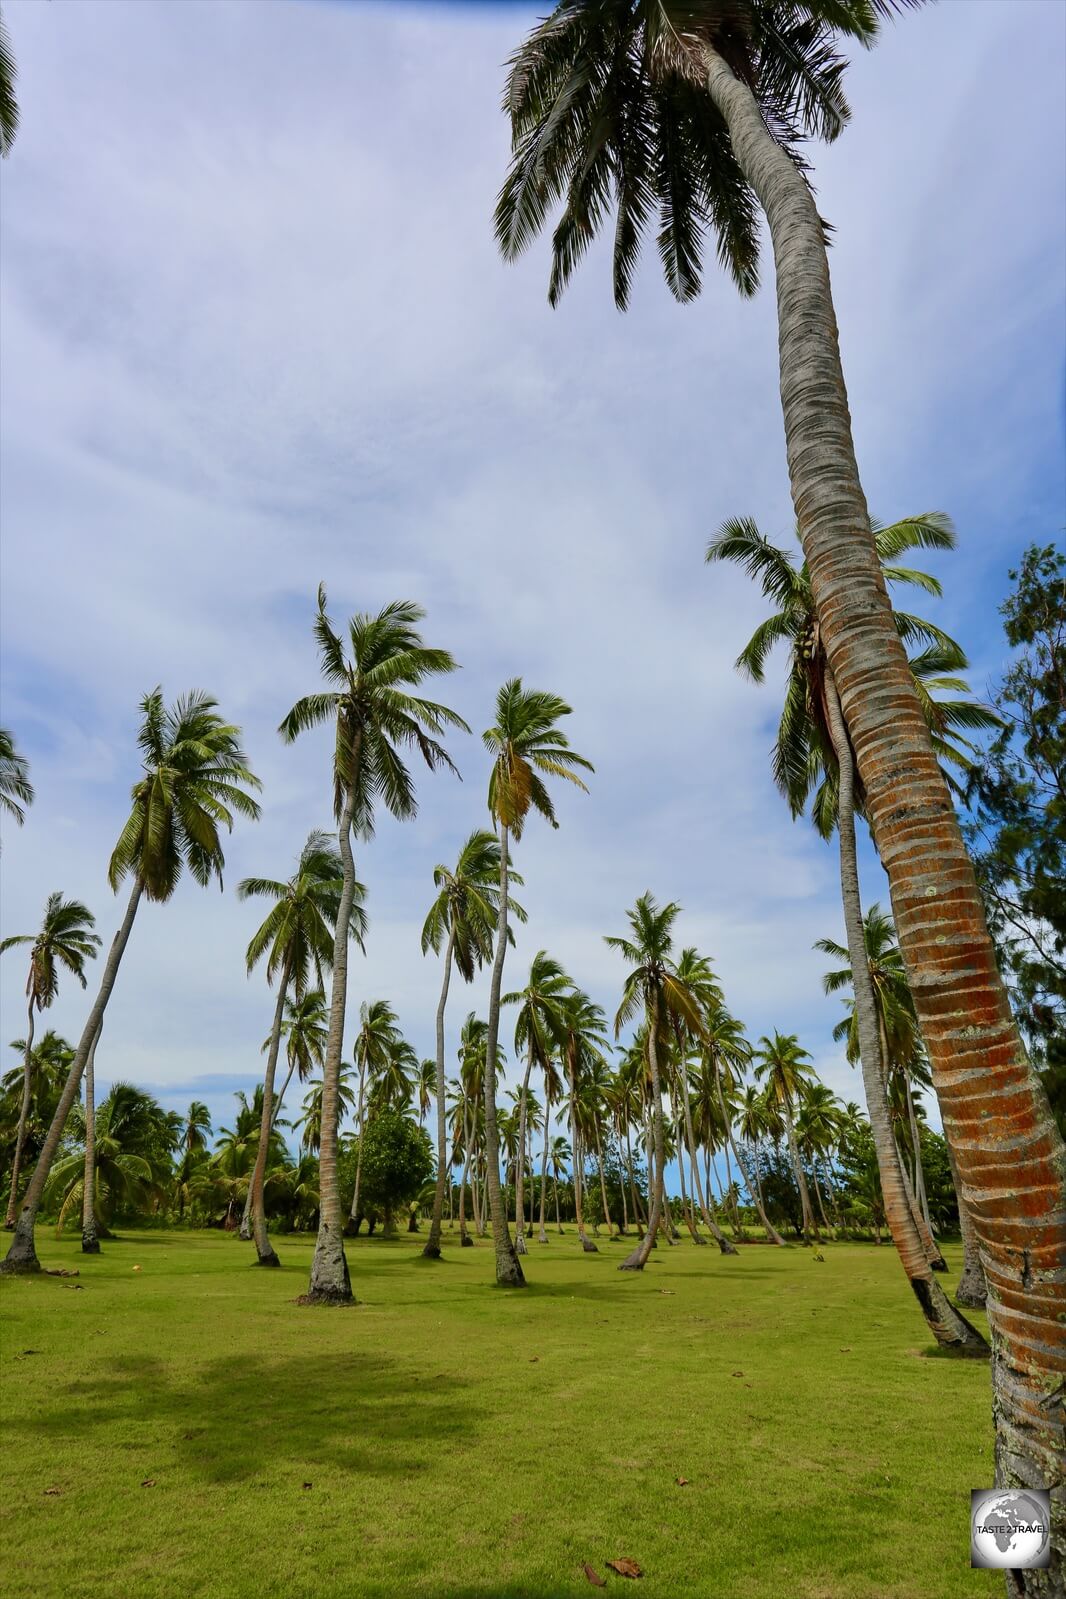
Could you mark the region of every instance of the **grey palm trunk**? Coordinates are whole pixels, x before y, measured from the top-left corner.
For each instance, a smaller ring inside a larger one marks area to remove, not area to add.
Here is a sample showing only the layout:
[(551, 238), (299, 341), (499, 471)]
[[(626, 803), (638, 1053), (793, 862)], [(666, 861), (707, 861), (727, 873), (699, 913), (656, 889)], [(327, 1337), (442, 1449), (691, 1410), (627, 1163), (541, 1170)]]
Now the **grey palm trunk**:
[(658, 1000), (657, 995), (647, 1009), (648, 1060), (651, 1083), (651, 1117), (653, 1128), (655, 1174), (649, 1170), (649, 1216), (647, 1229), (637, 1246), (617, 1269), (621, 1270), (643, 1270), (650, 1255), (663, 1211), (662, 1199), (665, 1168), (665, 1146), (663, 1125), (662, 1093), (657, 1051)]
[(547, 1171), (548, 1167), (550, 1114), (550, 1104), (546, 1094), (545, 1099), (544, 1124), (544, 1136), (541, 1167), (538, 1243), (545, 1244), (549, 1242), (545, 1224), (546, 1212)]
[(882, 1067), (882, 1041), (877, 1003), (867, 957), (858, 872), (854, 819), (854, 765), (832, 670), (826, 666), (825, 691), (829, 726), (839, 773), (838, 828), (841, 885), (847, 945), (852, 969), (860, 1059), (872, 1135), (877, 1157), (887, 1223), (905, 1271), (928, 1324), (939, 1345), (959, 1353), (982, 1356), (989, 1351), (984, 1338), (950, 1302), (934, 1276), (914, 1219), (891, 1123)]
[(502, 979), (506, 948), (508, 916), (508, 828), (500, 826), (500, 890), (496, 948), (492, 970), (487, 1024), (485, 1076), (484, 1084), (486, 1185), (493, 1237), (497, 1283), (503, 1286), (525, 1286), (525, 1278), (512, 1240), (500, 1179), (499, 1155), (500, 1151), (496, 1099), (496, 1079)]
[(971, 1308), (984, 1308), (987, 1300), (987, 1286), (976, 1232), (970, 1212), (969, 1202), (963, 1190), (955, 1156), (948, 1144), (948, 1157), (957, 1198), (964, 1254), (963, 1272), (955, 1292), (955, 1299), (958, 1304)]
[(749, 1192), (754, 1201), (761, 1221), (770, 1242), (777, 1246), (784, 1246), (784, 1240), (770, 1221), (765, 1210), (757, 1166), (754, 1185), (734, 1136), (731, 1121), (726, 1111), (720, 1074), (716, 1068), (715, 1075), (720, 1111), (728, 1140)]
[(349, 1304), (353, 1302), (349, 1271), (343, 1244), (343, 1220), (337, 1166), (339, 1118), (339, 1085), (346, 1009), (348, 942), (355, 887), (355, 869), (351, 838), (355, 793), (350, 787), (345, 793), (337, 838), (342, 862), (342, 889), (335, 927), (330, 1018), (324, 1059), (319, 1164), (319, 1225), (306, 1302), (320, 1304)]
[(267, 1268), (280, 1267), (280, 1260), (270, 1241), (267, 1229), (264, 1194), (265, 1176), (270, 1141), (276, 1115), (273, 1089), (279, 1052), (285, 1005), (291, 972), (291, 956), (287, 954), (281, 974), (266, 1063), (259, 1138), (249, 1191), (251, 1229), (256, 1248), (258, 1265)]
[(143, 890), (143, 881), (137, 876), (122, 922), (114, 938), (102, 971), (100, 988), (91, 1009), (38, 1160), (20, 1207), (14, 1235), (6, 1258), (0, 1265), (0, 1272), (10, 1273), (38, 1272), (41, 1268), (35, 1249), (34, 1228), (44, 1189), (72, 1106), (77, 1095), (89, 1053), (101, 1024), (130, 934)]
[(437, 1111), (437, 1147), (438, 1165), (430, 1232), (422, 1253), (426, 1259), (440, 1258), (444, 1196), (446, 1180), (450, 1185), (450, 1169), (447, 1158), (446, 1086), (445, 1067), (445, 1016), (450, 983), (454, 944), (454, 930), (450, 930), (445, 954), (441, 993), (438, 1004), (436, 1022), (435, 1086)]
[(572, 1052), (568, 1052), (570, 1099), (570, 1122), (573, 1170), (573, 1186), (575, 1210), (575, 1223), (583, 1252), (598, 1252), (597, 1245), (586, 1235), (583, 1205), (583, 1157), (577, 1111), (576, 1073)]
[(527, 1124), (527, 1104), (528, 1088), (533, 1062), (533, 1044), (531, 1038), (527, 1054), (527, 1059), (521, 1088), (519, 1112), (519, 1133), (516, 1164), (516, 1181), (515, 1198), (516, 1232), (515, 1247), (518, 1255), (526, 1254), (524, 1203), (524, 1172)]
[(695, 1140), (691, 1112), (691, 1106), (685, 1082), (685, 1062), (682, 1056), (682, 1078), (681, 1095), (685, 1138), (689, 1153), (696, 1195), (704, 1222), (714, 1238), (722, 1254), (735, 1255), (737, 1251), (734, 1245), (727, 1239), (709, 1210), (700, 1180), (695, 1153)]
[(32, 1095), (32, 1080), (33, 1074), (32, 1049), (35, 1027), (35, 996), (31, 991), (28, 1004), (27, 1035), (24, 1057), (22, 1094), (12, 1170), (11, 1185), (5, 1221), (6, 1231), (15, 1228), (19, 1181)]
[(84, 1076), (85, 1143), (83, 1181), (82, 1220), (82, 1252), (88, 1254), (98, 1254), (100, 1250), (96, 1221), (95, 1188), (96, 1166), (95, 1141), (95, 1057), (102, 1029), (102, 1024), (97, 1030), (87, 1057)]
[(360, 1215), (359, 1205), (360, 1200), (363, 1145), (366, 1075), (366, 1058), (360, 1060), (356, 1110), (357, 1149), (352, 1201), (349, 1216), (349, 1224), (352, 1231), (357, 1227)]

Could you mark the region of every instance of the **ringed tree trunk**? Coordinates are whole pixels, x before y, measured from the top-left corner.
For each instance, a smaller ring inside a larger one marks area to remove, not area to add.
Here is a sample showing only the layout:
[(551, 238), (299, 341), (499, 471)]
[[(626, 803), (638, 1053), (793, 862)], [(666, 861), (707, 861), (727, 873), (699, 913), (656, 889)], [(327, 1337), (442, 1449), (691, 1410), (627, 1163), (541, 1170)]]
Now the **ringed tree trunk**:
[(519, 1111), (519, 1132), (516, 1159), (515, 1181), (516, 1251), (518, 1255), (526, 1254), (524, 1202), (524, 1164), (525, 1158), (528, 1086), (533, 1062), (532, 1042), (527, 1053), (527, 1060), (521, 1088)]
[(886, 1220), (907, 1276), (932, 1333), (941, 1346), (963, 1354), (984, 1355), (988, 1350), (984, 1339), (952, 1304), (936, 1281), (912, 1211), (892, 1127), (883, 1070), (883, 1044), (875, 993), (867, 959), (855, 841), (854, 814), (854, 767), (832, 670), (825, 670), (826, 706), (839, 772), (838, 830), (842, 895), (847, 943), (852, 967), (860, 1059), (873, 1138), (879, 1169)]
[(963, 1272), (955, 1293), (955, 1302), (970, 1308), (985, 1309), (987, 1298), (987, 1288), (975, 1229), (970, 1215), (969, 1206), (960, 1182), (955, 1156), (948, 1144), (948, 1157), (957, 1198), (964, 1255)]
[(41, 1271), (34, 1241), (34, 1227), (44, 1189), (73, 1103), (76, 1098), (89, 1053), (100, 1028), (130, 934), (143, 891), (143, 883), (139, 875), (134, 884), (121, 925), (115, 935), (102, 972), (100, 988), (89, 1014), (46, 1138), (20, 1208), (14, 1235), (6, 1258), (0, 1265), (1, 1273), (24, 1273)]
[(265, 1212), (264, 1191), (266, 1165), (275, 1115), (273, 1087), (279, 1051), (285, 1004), (291, 971), (291, 953), (286, 957), (281, 974), (264, 1075), (264, 1090), (258, 1146), (249, 1189), (249, 1213), (257, 1254), (257, 1265), (267, 1268), (280, 1267), (280, 1260), (269, 1239)]
[[(894, 1136), (893, 1140), (904, 1186), (915, 1226), (932, 1269), (938, 1272), (946, 1272), (948, 1268), (941, 1251), (927, 1224), (910, 1179), (899, 1143)], [(888, 1104), (887, 1097), (890, 1072), (890, 1049), (883, 1016), (878, 1006), (878, 1021), (883, 1092), (886, 1098), (886, 1114)]]
[(332, 1305), (354, 1303), (343, 1240), (343, 1220), (338, 1175), (339, 1086), (346, 1007), (349, 927), (354, 897), (355, 871), (351, 834), (354, 809), (354, 790), (347, 787), (338, 829), (338, 841), (342, 862), (342, 890), (335, 927), (330, 1016), (324, 1060), (319, 1158), (319, 1222), (308, 1290), (303, 1303)]
[[(1066, 1407), (1050, 1398), (1063, 1383), (1062, 1318), (1066, 1310), (1066, 1148), (1021, 1040), (995, 958), (975, 877), (895, 628), (855, 459), (822, 226), (806, 183), (766, 127), (753, 95), (713, 49), (704, 50), (709, 94), (728, 126), (737, 160), (766, 212), (776, 263), (782, 400), (792, 494), (822, 634), (861, 774), (874, 841), (889, 879), (895, 924), (938, 1097), (946, 1138), (954, 1150), (985, 1266), (991, 1332), (997, 1487), (1052, 1485), (1059, 1528), (1066, 1519)], [(1049, 1595), (1062, 1586), (1066, 1545), (1058, 1529), (1049, 1570), (1014, 1573), (1008, 1581), (1015, 1595)]]
[(24, 1057), (22, 1095), (13, 1162), (10, 1190), (4, 1228), (9, 1231), (15, 1227), (20, 1171), (32, 1096), (32, 1049), (35, 1027), (35, 995), (31, 992), (28, 1005), (27, 1035)]
[(582, 1183), (584, 1157), (581, 1149), (580, 1132), (577, 1115), (576, 1074), (572, 1053), (568, 1051), (568, 1071), (570, 1090), (570, 1119), (573, 1166), (573, 1185), (576, 1229), (584, 1252), (598, 1252), (598, 1247), (586, 1234), (584, 1221)]
[(547, 1176), (549, 1145), (549, 1131), (551, 1106), (546, 1093), (545, 1100), (544, 1123), (544, 1138), (541, 1169), (538, 1242), (545, 1245), (549, 1242), (545, 1224)]
[(437, 1148), (438, 1166), (430, 1233), (421, 1255), (428, 1259), (440, 1259), (444, 1193), (446, 1180), (450, 1183), (450, 1168), (447, 1157), (446, 1089), (445, 1064), (445, 1015), (449, 989), (454, 945), (454, 929), (450, 929), (445, 953), (442, 986), (436, 1017), (436, 1039), (435, 1086), (437, 1105)]
[(102, 1022), (94, 1038), (87, 1058), (84, 1077), (85, 1083), (85, 1153), (83, 1179), (82, 1218), (82, 1252), (88, 1254), (100, 1254), (95, 1212), (95, 1185), (96, 1165), (95, 1142), (95, 1081), (94, 1077), (95, 1057), (102, 1027)]
[(512, 1239), (500, 1180), (499, 1143), (496, 1098), (497, 1060), (502, 978), (506, 949), (508, 921), (508, 827), (500, 825), (500, 892), (496, 949), (492, 968), (487, 1026), (485, 1077), (484, 1081), (486, 1160), (486, 1181), (495, 1255), (496, 1279), (501, 1286), (516, 1287), (525, 1286), (525, 1279)]
[(617, 1269), (639, 1271), (643, 1270), (650, 1255), (663, 1211), (662, 1198), (665, 1164), (665, 1144), (663, 1126), (662, 1095), (657, 1051), (658, 997), (656, 993), (648, 1007), (648, 1058), (651, 1087), (655, 1174), (649, 1173), (649, 1217), (647, 1230), (637, 1246)]

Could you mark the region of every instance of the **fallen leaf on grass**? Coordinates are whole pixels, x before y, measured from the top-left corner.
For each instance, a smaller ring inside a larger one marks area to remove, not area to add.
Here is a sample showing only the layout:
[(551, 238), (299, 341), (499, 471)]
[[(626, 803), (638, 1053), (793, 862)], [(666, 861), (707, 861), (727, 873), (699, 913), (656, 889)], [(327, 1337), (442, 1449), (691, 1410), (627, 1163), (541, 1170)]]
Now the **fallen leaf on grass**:
[(643, 1576), (643, 1570), (635, 1560), (627, 1557), (622, 1557), (617, 1560), (609, 1560), (605, 1563), (618, 1574), (627, 1578), (639, 1578)]
[(142, 1488), (149, 1488), (156, 1485), (156, 1479), (144, 1479), (140, 1484)]
[(844, 1353), (848, 1353), (852, 1352), (851, 1347), (842, 1347), (839, 1352)]
[(676, 1291), (665, 1289), (660, 1289), (659, 1292), (663, 1295), (668, 1295), (673, 1296)]
[(539, 1363), (539, 1357), (530, 1357), (529, 1363)]
[(80, 1275), (80, 1270), (74, 1269), (53, 1268), (47, 1269), (45, 1274), (60, 1277), (76, 1277)]
[(744, 1375), (743, 1371), (737, 1370), (739, 1371), (735, 1371), (730, 1374), (734, 1377), (743, 1377)]
[(585, 1576), (589, 1583), (598, 1587), (606, 1587), (606, 1579), (599, 1575), (593, 1567), (586, 1562), (582, 1567)]
[(58, 1487), (49, 1487), (42, 1491), (45, 1495), (52, 1496), (59, 1496), (62, 1494), (62, 1490)]
[(313, 1486), (312, 1482), (308, 1481), (304, 1481), (302, 1485), (304, 1490), (310, 1490)]
[(683, 1487), (689, 1485), (690, 1481), (691, 1480), (679, 1475), (675, 1480), (676, 1485)]
[(64, 1283), (60, 1286), (73, 1291), (84, 1291), (83, 1286), (79, 1283)]

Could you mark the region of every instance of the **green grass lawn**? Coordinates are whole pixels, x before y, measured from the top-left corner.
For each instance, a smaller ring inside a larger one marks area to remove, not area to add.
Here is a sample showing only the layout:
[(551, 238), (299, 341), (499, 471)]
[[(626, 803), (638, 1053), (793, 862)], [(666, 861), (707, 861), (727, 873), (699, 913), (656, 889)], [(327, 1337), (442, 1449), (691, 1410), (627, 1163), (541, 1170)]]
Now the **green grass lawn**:
[[(356, 1309), (299, 1308), (312, 1248), (310, 1239), (278, 1239), (282, 1271), (252, 1269), (250, 1247), (219, 1233), (131, 1233), (91, 1260), (43, 1229), (38, 1244), (45, 1265), (80, 1269), (81, 1292), (60, 1278), (2, 1279), (4, 1585), (6, 1594), (119, 1599), (342, 1599), (390, 1595), (540, 1599), (591, 1593), (581, 1562), (644, 1599), (704, 1596), (726, 1599), (945, 1599), (1002, 1592), (1002, 1574), (968, 1569), (969, 1490), (993, 1481), (988, 1367), (935, 1356), (890, 1247), (827, 1245), (823, 1264), (806, 1251), (752, 1246), (725, 1260), (712, 1248), (660, 1248), (643, 1276), (617, 1273), (620, 1245), (584, 1257), (571, 1236), (531, 1250), (526, 1292), (496, 1290), (487, 1244), (429, 1263), (418, 1258), (419, 1239), (349, 1245)], [(645, 1570), (639, 1586), (612, 1574), (604, 1562), (627, 1555)]]

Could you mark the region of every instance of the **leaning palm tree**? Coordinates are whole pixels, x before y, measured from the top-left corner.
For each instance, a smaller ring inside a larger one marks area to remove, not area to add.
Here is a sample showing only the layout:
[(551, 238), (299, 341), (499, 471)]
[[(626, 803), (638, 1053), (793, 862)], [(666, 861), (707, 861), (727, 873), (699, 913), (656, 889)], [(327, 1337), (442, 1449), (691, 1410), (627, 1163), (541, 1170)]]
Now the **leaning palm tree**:
[[(0, 811), (6, 811), (20, 827), (24, 823), (25, 807), (34, 801), (34, 789), (29, 780), (29, 762), (17, 752), (11, 732), (0, 727)], [(3, 88), (0, 82), (0, 152), (4, 153)], [(0, 74), (2, 74), (5, 38), (0, 21)]]
[(647, 1230), (637, 1247), (618, 1269), (642, 1271), (650, 1254), (663, 1211), (663, 1190), (666, 1157), (659, 1057), (675, 1016), (691, 1034), (701, 1035), (702, 1022), (698, 998), (689, 983), (679, 978), (672, 954), (672, 931), (681, 907), (673, 901), (660, 907), (649, 891), (639, 897), (627, 915), (630, 925), (630, 937), (605, 937), (608, 947), (620, 953), (629, 966), (615, 1023), (616, 1038), (626, 1023), (642, 1012), (647, 1030), (646, 1041), (650, 1086), (655, 1172), (649, 1171), (649, 1217)]
[(325, 587), (320, 585), (314, 629), (327, 690), (302, 698), (279, 727), (287, 742), (322, 722), (334, 725), (334, 798), (343, 881), (333, 947), (330, 1028), (324, 1065), (319, 1225), (307, 1299), (308, 1303), (349, 1303), (353, 1297), (343, 1243), (343, 1227), (337, 1169), (338, 1106), (337, 1089), (342, 1060), (347, 991), (347, 948), (356, 881), (351, 832), (366, 840), (373, 835), (375, 806), (379, 800), (399, 821), (413, 817), (417, 810), (413, 782), (401, 753), (414, 749), (432, 770), (442, 765), (455, 769), (438, 736), (449, 728), (470, 729), (453, 711), (410, 692), (431, 676), (453, 672), (456, 664), (448, 651), (425, 646), (417, 627), (425, 612), (406, 600), (390, 603), (376, 615), (359, 613), (349, 621), (350, 657), (327, 615)]
[(183, 696), (168, 709), (158, 688), (144, 697), (138, 741), (145, 773), (132, 789), (132, 809), (109, 861), (109, 883), (115, 891), (126, 878), (133, 878), (126, 910), (104, 965), (99, 992), (90, 1010), (59, 1104), (23, 1201), (11, 1247), (0, 1271), (39, 1271), (32, 1231), (44, 1188), (92, 1046), (98, 1034), (141, 899), (163, 903), (171, 898), (185, 867), (204, 888), (217, 876), (220, 885), (224, 860), (219, 827), (232, 828), (234, 813), (255, 820), (260, 809), (251, 792), (261, 787), (240, 747), (240, 729), (223, 721), (213, 698), (199, 692)]
[(560, 1050), (567, 1083), (572, 1153), (572, 1177), (576, 1228), (583, 1252), (597, 1252), (597, 1246), (586, 1233), (584, 1215), (584, 1174), (585, 1152), (582, 1141), (581, 1096), (583, 1082), (590, 1069), (609, 1047), (603, 1009), (581, 990), (574, 987), (559, 1000), (562, 1016), (562, 1031)]
[(587, 792), (578, 770), (593, 771), (591, 763), (571, 749), (565, 735), (556, 724), (572, 709), (554, 693), (524, 689), (519, 678), (504, 683), (497, 696), (495, 724), (482, 735), (493, 761), (488, 788), (488, 807), (500, 833), (500, 884), (496, 946), (491, 976), (484, 1089), (487, 1154), (487, 1187), (494, 1242), (497, 1282), (509, 1286), (523, 1286), (525, 1279), (511, 1239), (500, 1182), (496, 1095), (496, 1083), (502, 978), (508, 932), (509, 841), (520, 839), (530, 810), (535, 809), (554, 828), (558, 826), (553, 803), (543, 778), (554, 775)]
[(525, 1066), (518, 1102), (518, 1149), (515, 1183), (516, 1231), (516, 1250), (519, 1255), (527, 1253), (523, 1225), (523, 1189), (529, 1081), (534, 1064), (547, 1078), (553, 1051), (560, 1043), (564, 1027), (563, 998), (573, 986), (558, 962), (541, 949), (533, 958), (527, 983), (523, 989), (503, 996), (502, 1004), (517, 1004), (514, 1039), (516, 1059), (525, 1054)]
[[(268, 985), (277, 977), (277, 995), (267, 1054), (259, 1143), (247, 1199), (248, 1213), (260, 1267), (277, 1267), (281, 1263), (268, 1237), (263, 1195), (267, 1155), (275, 1117), (274, 1084), (287, 1000), (291, 990), (297, 1003), (307, 994), (313, 976), (321, 990), (324, 970), (332, 956), (334, 932), (343, 886), (343, 868), (339, 854), (323, 831), (311, 831), (304, 845), (294, 874), (286, 881), (247, 877), (238, 886), (238, 899), (266, 898), (274, 904), (248, 944), (246, 964), (249, 975), (265, 957)], [(363, 949), (366, 930), (365, 887), (359, 882), (354, 885), (348, 935)]]
[(59, 992), (59, 967), (64, 967), (86, 988), (85, 961), (95, 958), (101, 939), (92, 931), (96, 919), (82, 902), (64, 899), (59, 892), (49, 895), (40, 929), (36, 934), (14, 935), (0, 942), (0, 955), (11, 948), (30, 945), (29, 971), (26, 987), (28, 1017), (23, 1070), (22, 1102), (19, 1116), (5, 1226), (8, 1231), (14, 1228), (20, 1170), (32, 1093), (34, 1028), (36, 1014), (51, 1006)]
[[(894, 911), (948, 1138), (957, 1159), (963, 1188), (981, 1194), (975, 1218), (983, 1256), (1005, 1287), (988, 1307), (999, 1356), (994, 1366), (998, 1483), (1018, 1487), (1055, 1478), (1066, 1443), (1066, 1418), (1060, 1408), (1049, 1421), (1045, 1397), (1061, 1379), (1056, 1354), (1066, 1301), (1066, 1246), (1061, 1221), (1066, 1204), (1066, 1149), (1014, 1021), (960, 827), (886, 597), (856, 458), (831, 290), (825, 230), (796, 141), (802, 136), (836, 137), (848, 120), (841, 39), (873, 45), (882, 19), (912, 0), (564, 0), (515, 54), (506, 97), (515, 155), (496, 215), (501, 249), (513, 258), (530, 242), (560, 198), (565, 206), (553, 239), (553, 297), (614, 209), (615, 297), (624, 305), (644, 230), (658, 209), (660, 252), (674, 296), (690, 300), (700, 288), (703, 238), (709, 231), (742, 292), (757, 288), (757, 211), (766, 215), (777, 280), (781, 397), (792, 493), (827, 653), (851, 744), (856, 752), (875, 842), (889, 877)], [(1018, 1287), (1017, 1261), (1041, 1260), (1044, 1268)], [(1024, 1186), (1014, 1180), (1020, 1162), (1028, 1169)]]
[[(865, 947), (855, 833), (855, 810), (863, 811), (866, 801), (817, 611), (808, 564), (797, 567), (785, 552), (770, 544), (750, 522), (728, 523), (708, 548), (708, 558), (736, 560), (758, 579), (775, 612), (759, 627), (737, 661), (738, 667), (760, 682), (768, 655), (779, 640), (790, 643), (790, 664), (785, 702), (774, 753), (774, 776), (794, 815), (800, 815), (814, 791), (813, 816), (824, 837), (837, 827), (841, 886), (848, 949), (855, 980), (857, 1041), (890, 1229), (901, 1263), (933, 1334), (942, 1346), (965, 1352), (973, 1346), (973, 1330), (931, 1283), (930, 1268), (939, 1253), (905, 1204), (905, 1180), (889, 1125), (876, 998)], [(909, 665), (939, 758), (966, 766), (968, 745), (958, 729), (987, 727), (992, 713), (964, 698), (935, 701), (934, 691), (966, 694), (966, 682), (950, 674), (966, 663), (960, 647), (931, 624), (904, 613), (892, 613), (900, 639), (925, 645)], [(915, 547), (951, 548), (955, 539), (948, 520), (936, 512), (877, 529), (877, 554), (887, 582), (911, 584), (939, 594), (939, 584), (926, 574), (895, 565), (900, 555)]]
[[(492, 833), (482, 830), (473, 832), (462, 847), (454, 869), (438, 864), (434, 869), (434, 886), (439, 890), (423, 925), (421, 945), (423, 954), (444, 951), (441, 991), (436, 1018), (435, 1091), (438, 1141), (436, 1186), (430, 1232), (422, 1253), (427, 1259), (439, 1258), (444, 1189), (448, 1175), (445, 1064), (445, 1016), (453, 963), (465, 982), (472, 982), (476, 972), (491, 959), (499, 906), (500, 845)], [(525, 921), (525, 911), (512, 900), (510, 908), (517, 919)], [(509, 881), (521, 883), (521, 878), (511, 872)]]
[(803, 1242), (808, 1245), (817, 1232), (804, 1171), (796, 1141), (795, 1126), (795, 1113), (804, 1091), (813, 1078), (813, 1068), (809, 1054), (800, 1046), (797, 1035), (775, 1032), (772, 1039), (766, 1036), (760, 1039), (755, 1058), (755, 1077), (764, 1082), (768, 1097), (775, 1103), (783, 1119), (793, 1172), (801, 1203)]
[(387, 1000), (377, 1000), (360, 1006), (360, 1026), (356, 1037), (354, 1053), (358, 1074), (358, 1084), (355, 1113), (358, 1152), (349, 1222), (353, 1229), (358, 1224), (362, 1163), (362, 1135), (365, 1125), (364, 1109), (368, 1084), (383, 1078), (396, 1061), (398, 1049), (402, 1042), (397, 1015)]

